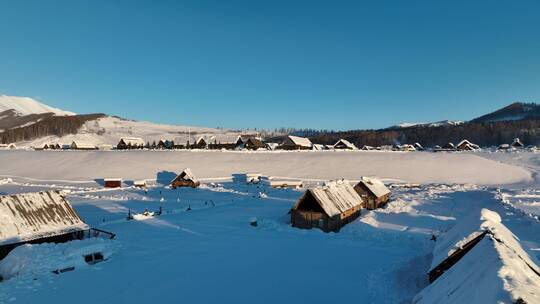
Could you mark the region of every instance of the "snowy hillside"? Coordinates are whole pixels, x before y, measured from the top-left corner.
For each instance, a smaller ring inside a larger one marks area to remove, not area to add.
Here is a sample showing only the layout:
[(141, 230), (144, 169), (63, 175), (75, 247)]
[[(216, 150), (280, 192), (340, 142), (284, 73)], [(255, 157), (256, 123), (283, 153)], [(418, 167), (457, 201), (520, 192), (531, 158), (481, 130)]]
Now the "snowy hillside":
[(91, 143), (96, 145), (103, 144), (107, 144), (116, 145), (121, 137), (138, 137), (142, 138), (147, 142), (158, 141), (161, 139), (173, 139), (182, 135), (203, 136), (207, 136), (219, 134), (224, 135), (230, 134), (232, 136), (240, 134), (237, 132), (229, 132), (225, 130), (210, 128), (158, 124), (150, 122), (127, 120), (116, 117), (107, 116), (86, 122), (79, 130), (76, 134), (71, 134), (60, 137), (56, 136), (48, 136), (25, 142), (19, 142), (18, 145), (22, 147), (28, 147), (39, 146), (48, 143), (70, 144), (71, 142), (76, 140)]
[(507, 106), (495, 111), (485, 115), (479, 117), (472, 120), (474, 122), (489, 122), (508, 121), (512, 121), (530, 119), (536, 119), (540, 118), (540, 105), (533, 103), (528, 103), (516, 102)]
[(391, 128), (400, 128), (419, 127), (431, 127), (448, 126), (452, 126), (459, 125), (464, 123), (463, 121), (445, 120), (443, 121), (434, 122), (428, 123), (403, 123), (390, 127)]
[(53, 113), (60, 116), (67, 115), (75, 115), (75, 113), (51, 107), (36, 100), (28, 97), (18, 97), (14, 96), (0, 95), (0, 112), (10, 110), (14, 110), (21, 116), (33, 114)]

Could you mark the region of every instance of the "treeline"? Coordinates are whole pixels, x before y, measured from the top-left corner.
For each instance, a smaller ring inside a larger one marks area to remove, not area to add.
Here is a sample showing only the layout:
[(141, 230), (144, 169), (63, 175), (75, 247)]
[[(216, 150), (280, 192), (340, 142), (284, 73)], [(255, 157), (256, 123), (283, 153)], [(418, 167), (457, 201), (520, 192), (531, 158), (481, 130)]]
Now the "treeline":
[(314, 143), (329, 144), (333, 144), (341, 138), (348, 140), (353, 143), (358, 147), (369, 146), (377, 146), (399, 144), (413, 144), (417, 142), (426, 147), (431, 147), (435, 145), (443, 145), (449, 142), (456, 143), (464, 139), (466, 139), (481, 146), (497, 146), (504, 143), (511, 143), (516, 136), (526, 145), (540, 145), (540, 120), (532, 120), (505, 121), (484, 123), (476, 122), (471, 122), (458, 125), (433, 127), (423, 126), (416, 126), (405, 128), (399, 128), (375, 130), (357, 130), (338, 132), (321, 133), (310, 138)]
[(27, 141), (46, 136), (54, 135), (59, 137), (70, 134), (76, 134), (83, 124), (89, 121), (106, 116), (105, 114), (98, 113), (100, 114), (91, 114), (68, 116), (53, 116), (47, 117), (33, 124), (22, 127), (10, 129), (0, 133), (0, 142), (5, 144), (22, 141)]

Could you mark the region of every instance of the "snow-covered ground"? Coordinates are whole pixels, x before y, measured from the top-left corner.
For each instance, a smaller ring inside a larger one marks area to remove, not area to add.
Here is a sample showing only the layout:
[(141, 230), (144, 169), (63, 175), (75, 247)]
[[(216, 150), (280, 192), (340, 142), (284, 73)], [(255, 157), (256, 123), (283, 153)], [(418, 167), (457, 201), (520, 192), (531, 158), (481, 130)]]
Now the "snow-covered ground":
[[(54, 188), (69, 191), (68, 197), (83, 219), (91, 226), (116, 233), (118, 238), (104, 247), (110, 254), (105, 262), (90, 266), (77, 264), (73, 271), (53, 275), (50, 270), (72, 263), (72, 253), (87, 245), (61, 246), (55, 251), (47, 246), (21, 249), (23, 257), (39, 256), (34, 264), (27, 258), (20, 274), (10, 268), (12, 276), (0, 284), (0, 303), (73, 303), (158, 303), (278, 303), (323, 303), (343, 301), (361, 303), (408, 303), (428, 285), (427, 272), (432, 264), (434, 244), (431, 235), (443, 235), (462, 220), (487, 208), (499, 214), (503, 224), (519, 238), (520, 245), (536, 264), (540, 258), (540, 231), (537, 220), (501, 199), (501, 193), (518, 194), (534, 185), (532, 168), (507, 161), (491, 160), (479, 153), (315, 152), (251, 153), (206, 151), (52, 152), (2, 151), (0, 155), (0, 175), (11, 179), (0, 183), (0, 193), (8, 194)], [(281, 190), (268, 188), (265, 184), (249, 185), (237, 180), (219, 179), (240, 172), (259, 172), (266, 175), (301, 178), (313, 182), (334, 178), (358, 179), (362, 175), (380, 177), (391, 183), (392, 200), (386, 208), (373, 211), (363, 210), (361, 217), (346, 226), (338, 233), (326, 233), (316, 230), (301, 230), (290, 227), (288, 212), (303, 190)], [(186, 166), (207, 181), (199, 189), (183, 188), (172, 190), (160, 183)], [(155, 186), (145, 190), (129, 187), (111, 190), (101, 188), (94, 179), (119, 175), (125, 179), (158, 178)], [(137, 216), (137, 220), (127, 220), (127, 215), (158, 211), (161, 207), (162, 215), (154, 217)], [(250, 225), (252, 219), (257, 219), (257, 228)], [(508, 286), (495, 286), (503, 292)]]
[(0, 151), (0, 176), (18, 178), (24, 177), (33, 182), (41, 180), (90, 182), (107, 177), (122, 177), (126, 179), (155, 179), (166, 172), (177, 172), (186, 167), (190, 167), (196, 175), (202, 178), (211, 178), (226, 177), (236, 173), (255, 172), (270, 176), (292, 177), (304, 179), (317, 179), (322, 180), (343, 178), (356, 180), (363, 176), (374, 176), (389, 180), (417, 183), (451, 183), (489, 185), (527, 184), (533, 182), (531, 172), (527, 169), (486, 159), (473, 153), (390, 152), (370, 151), (313, 151), (283, 152), (187, 151), (95, 151), (91, 152), (69, 151)]

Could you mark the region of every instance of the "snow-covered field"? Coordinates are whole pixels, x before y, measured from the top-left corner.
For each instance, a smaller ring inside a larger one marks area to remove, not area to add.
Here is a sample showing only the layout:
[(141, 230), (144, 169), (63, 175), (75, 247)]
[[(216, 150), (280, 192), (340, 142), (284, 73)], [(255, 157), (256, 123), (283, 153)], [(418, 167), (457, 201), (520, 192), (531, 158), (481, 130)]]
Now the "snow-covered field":
[[(20, 272), (0, 284), (0, 303), (217, 303), (293, 303), (323, 303), (343, 301), (361, 303), (409, 303), (428, 283), (426, 274), (432, 264), (434, 243), (432, 235), (440, 236), (462, 220), (487, 208), (500, 214), (503, 224), (519, 238), (522, 247), (535, 263), (540, 264), (540, 231), (536, 217), (505, 200), (513, 200), (537, 186), (535, 166), (526, 163), (514, 162), (512, 156), (494, 156), (481, 153), (317, 152), (252, 153), (207, 151), (52, 152), (2, 151), (0, 155), (0, 178), (12, 178), (0, 184), (0, 193), (8, 194), (54, 188), (69, 191), (68, 197), (83, 219), (91, 226), (116, 233), (118, 238), (109, 244), (101, 244), (108, 252), (107, 261), (90, 266), (77, 264), (74, 271), (58, 274), (49, 272), (63, 265), (58, 260), (70, 262), (79, 245), (61, 246), (55, 250), (43, 245), (22, 249), (19, 256), (40, 258), (25, 259)], [(339, 233), (326, 233), (316, 230), (301, 230), (290, 227), (287, 212), (302, 194), (301, 190), (280, 190), (221, 178), (244, 172), (259, 172), (266, 175), (301, 178), (313, 182), (336, 178), (358, 179), (362, 176), (377, 176), (392, 184), (392, 200), (386, 208), (373, 211), (363, 210), (361, 217), (343, 228)], [(197, 189), (185, 188), (172, 190), (160, 184), (160, 177), (166, 178), (188, 166), (207, 182)], [(146, 191), (130, 187), (112, 190), (102, 189), (94, 180), (112, 176), (133, 179), (158, 179), (157, 184)], [(155, 217), (138, 216), (136, 220), (127, 221), (128, 210), (133, 214), (156, 211), (161, 207), (164, 213)], [(502, 295), (507, 287), (500, 285), (494, 289)], [(257, 219), (258, 227), (249, 225), (253, 219)], [(533, 155), (527, 158), (531, 164), (537, 158)]]
[(389, 152), (369, 151), (333, 151), (261, 152), (193, 150), (181, 150), (177, 151), (95, 151), (91, 152), (71, 151), (0, 151), (0, 176), (17, 178), (22, 177), (41, 180), (91, 182), (106, 177), (122, 177), (126, 179), (156, 179), (161, 174), (168, 172), (177, 172), (189, 166), (199, 178), (213, 178), (226, 177), (236, 173), (255, 172), (270, 176), (278, 176), (320, 180), (344, 178), (355, 180), (363, 176), (374, 176), (389, 180), (417, 183), (451, 183), (489, 185), (527, 184), (533, 182), (531, 171), (520, 167), (486, 159), (474, 153)]

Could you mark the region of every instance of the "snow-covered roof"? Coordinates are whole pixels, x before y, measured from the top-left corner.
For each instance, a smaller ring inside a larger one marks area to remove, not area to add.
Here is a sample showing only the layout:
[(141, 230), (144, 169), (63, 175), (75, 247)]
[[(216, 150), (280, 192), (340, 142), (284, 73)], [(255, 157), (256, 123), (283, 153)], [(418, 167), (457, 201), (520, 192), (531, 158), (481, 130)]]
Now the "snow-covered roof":
[(296, 206), (297, 207), (308, 192), (312, 194), (315, 199), (323, 209), (327, 215), (331, 217), (340, 214), (362, 204), (362, 199), (350, 184), (348, 181), (342, 180), (344, 181), (335, 181), (326, 183), (324, 186), (308, 189), (306, 193), (299, 201)]
[(75, 147), (79, 149), (95, 149), (97, 145), (86, 142), (80, 141), (73, 141), (72, 143), (72, 147)]
[(454, 265), (416, 296), (413, 303), (515, 303), (519, 298), (528, 303), (540, 303), (540, 269), (531, 259), (521, 246), (517, 237), (505, 226), (501, 222), (501, 217), (497, 213), (483, 208), (480, 216), (472, 217), (463, 220), (445, 234), (437, 239), (435, 248), (433, 265), (438, 265), (454, 252), (482, 233), (486, 233), (482, 239)]
[(120, 182), (124, 179), (120, 178), (113, 177), (111, 178), (104, 178), (104, 180), (105, 182), (110, 181), (120, 181)]
[(513, 141), (513, 144), (512, 142), (511, 146), (516, 147), (521, 147), (525, 145), (520, 141), (520, 139), (519, 138), (515, 138)]
[(312, 142), (307, 138), (289, 135), (288, 137), (287, 135), (286, 141), (289, 140), (294, 144), (298, 146), (306, 147), (310, 147), (312, 146)]
[(334, 143), (334, 148), (340, 144), (344, 145), (349, 149), (351, 149), (356, 150), (357, 148), (356, 146), (347, 140), (343, 139), (340, 139), (335, 145)]
[(313, 144), (313, 149), (316, 150), (325, 150), (325, 146), (321, 144)]
[(277, 143), (266, 143), (267, 147), (272, 150), (274, 150), (280, 145)]
[(57, 191), (48, 191), (50, 192), (27, 193), (23, 194), (0, 196), (0, 245), (10, 244), (28, 241), (88, 229), (89, 227), (83, 221), (72, 207), (70, 203)]
[(122, 141), (127, 145), (136, 146), (143, 146), (145, 145), (145, 141), (141, 138), (135, 137), (122, 137), (121, 140)]
[(207, 142), (211, 144), (215, 143), (222, 144), (236, 144), (238, 140), (241, 137), (238, 135), (237, 135), (217, 134), (209, 137), (208, 138)]
[(463, 148), (468, 147), (472, 149), (479, 149), (479, 146), (475, 144), (472, 143), (466, 139), (461, 140), (456, 146), (458, 148)]
[(377, 197), (381, 197), (391, 192), (390, 191), (381, 180), (373, 178), (362, 177), (364, 178), (358, 182), (361, 183), (371, 192)]
[(196, 182), (198, 180), (192, 172), (190, 168), (185, 168), (172, 182), (176, 180), (185, 180), (192, 181)]

